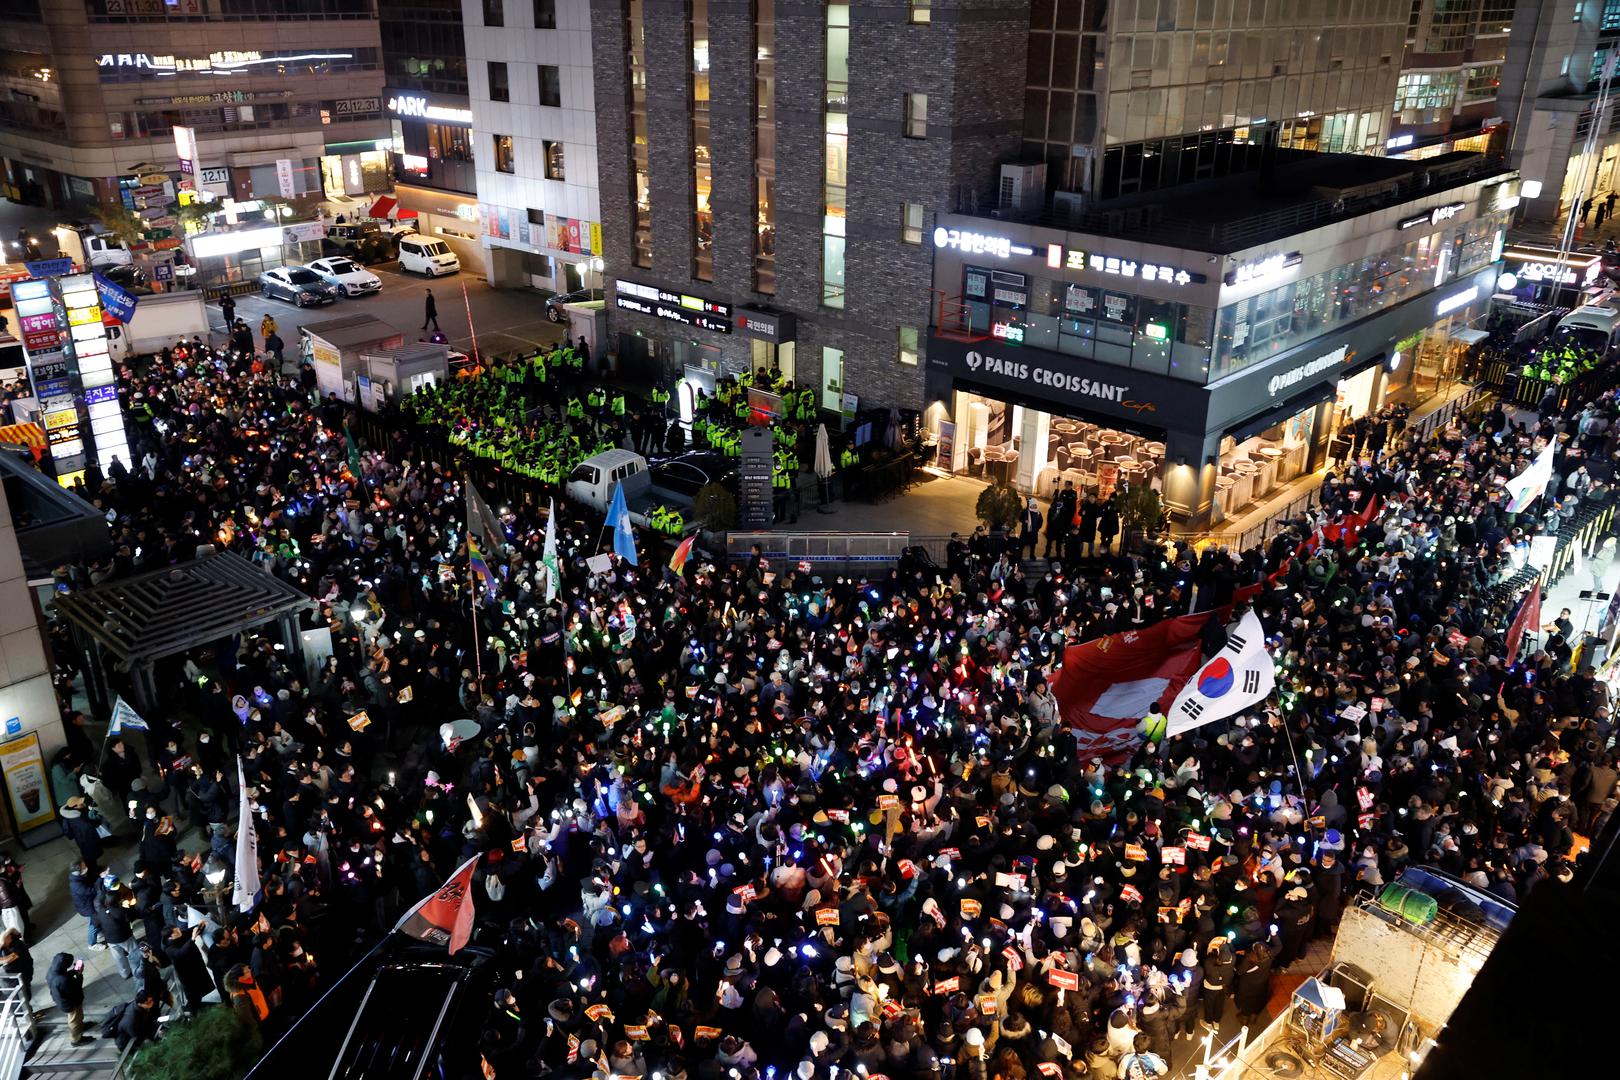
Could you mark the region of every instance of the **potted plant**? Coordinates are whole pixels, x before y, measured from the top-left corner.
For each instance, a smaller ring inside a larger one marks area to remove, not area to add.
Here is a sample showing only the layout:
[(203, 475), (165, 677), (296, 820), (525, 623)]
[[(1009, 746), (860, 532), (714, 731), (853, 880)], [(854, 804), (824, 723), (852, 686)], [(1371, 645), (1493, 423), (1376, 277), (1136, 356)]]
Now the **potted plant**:
[(1005, 484), (994, 484), (982, 490), (976, 502), (975, 515), (993, 531), (1004, 531), (1016, 527), (1024, 506), (1024, 499), (1012, 486)]

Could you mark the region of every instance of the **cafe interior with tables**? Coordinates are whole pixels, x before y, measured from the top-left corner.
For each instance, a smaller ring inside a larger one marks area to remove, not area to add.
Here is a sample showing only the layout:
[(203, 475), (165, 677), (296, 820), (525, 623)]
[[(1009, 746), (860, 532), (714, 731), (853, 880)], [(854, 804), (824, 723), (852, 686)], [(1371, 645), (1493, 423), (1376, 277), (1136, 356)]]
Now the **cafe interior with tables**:
[[(969, 391), (957, 390), (955, 422), (943, 419), (943, 404), (924, 422), (937, 431), (936, 468), (989, 482), (1005, 482), (1047, 501), (1069, 481), (1082, 495), (1105, 499), (1124, 483), (1149, 486), (1162, 492), (1167, 471), (1177, 465), (1166, 461), (1165, 432), (1149, 428), (1133, 431), (1088, 419), (1051, 413)], [(1336, 430), (1383, 401), (1378, 367), (1322, 390), (1313, 400), (1289, 402), (1286, 413), (1269, 412), (1233, 429), (1221, 439), (1209, 522), (1172, 528), (1179, 535), (1221, 530), (1236, 522), (1262, 518), (1302, 494), (1307, 485), (1293, 483), (1326, 466)]]

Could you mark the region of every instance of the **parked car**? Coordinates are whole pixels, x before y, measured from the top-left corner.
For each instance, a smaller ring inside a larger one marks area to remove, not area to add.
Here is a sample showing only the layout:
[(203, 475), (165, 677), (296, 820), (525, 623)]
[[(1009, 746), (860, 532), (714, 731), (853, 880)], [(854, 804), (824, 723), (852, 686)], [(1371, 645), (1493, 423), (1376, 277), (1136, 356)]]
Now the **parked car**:
[(458, 256), (445, 242), (412, 233), (399, 238), (399, 266), (401, 270), (425, 275), (431, 277), (455, 273), (460, 269)]
[(381, 290), (381, 279), (350, 258), (343, 256), (336, 256), (317, 259), (308, 264), (308, 268), (329, 284), (336, 286), (343, 296), (352, 297), (372, 294)]
[(154, 292), (150, 285), (150, 279), (144, 268), (134, 262), (100, 267), (96, 271), (106, 280), (135, 295), (148, 295)]
[(731, 487), (738, 474), (737, 462), (723, 454), (711, 451), (692, 451), (660, 462), (649, 467), (653, 486), (694, 498), (700, 488), (712, 483), (720, 483)]
[(391, 233), (375, 222), (355, 222), (329, 226), (323, 249), (333, 254), (342, 254), (366, 266), (396, 258), (396, 241)]
[(567, 320), (568, 316), (563, 306), (568, 304), (604, 300), (604, 292), (600, 289), (588, 289), (567, 293), (557, 294), (546, 299), (545, 308), (547, 318), (554, 323), (561, 323)]
[(260, 292), (267, 298), (281, 299), (295, 304), (300, 307), (335, 302), (339, 294), (337, 286), (328, 283), (306, 266), (294, 265), (265, 271), (260, 276)]

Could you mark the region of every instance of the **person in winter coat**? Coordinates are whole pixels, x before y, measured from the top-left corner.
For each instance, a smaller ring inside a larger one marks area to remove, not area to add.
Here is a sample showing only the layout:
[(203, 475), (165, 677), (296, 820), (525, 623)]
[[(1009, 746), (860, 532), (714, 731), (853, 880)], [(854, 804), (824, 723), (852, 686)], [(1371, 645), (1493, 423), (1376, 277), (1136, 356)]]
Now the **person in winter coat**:
[(1272, 969), (1272, 958), (1269, 948), (1262, 942), (1257, 942), (1249, 948), (1242, 961), (1236, 980), (1234, 992), (1235, 1004), (1241, 1021), (1253, 1031), (1258, 1031), (1269, 1000)]
[(1227, 1003), (1232, 994), (1236, 975), (1236, 963), (1228, 939), (1223, 936), (1214, 939), (1204, 961), (1202, 993), (1204, 1023), (1212, 1030), (1218, 1030), (1223, 1018)]
[(84, 796), (78, 795), (68, 799), (59, 811), (63, 833), (78, 846), (83, 862), (93, 870), (98, 866), (103, 850), (101, 839)]
[(199, 924), (188, 933), (179, 926), (170, 926), (162, 944), (164, 955), (172, 966), (175, 980), (179, 985), (186, 1013), (195, 1013), (203, 1005), (203, 999), (213, 988), (213, 983), (204, 958), (197, 943), (205, 927)]
[(1278, 927), (1281, 942), (1274, 966), (1280, 969), (1285, 969), (1301, 956), (1308, 941), (1315, 916), (1314, 906), (1310, 903), (1308, 891), (1304, 886), (1292, 886), (1274, 912), (1274, 920)]
[(126, 1005), (115, 1031), (115, 1039), (120, 1052), (132, 1047), (138, 1047), (156, 1036), (158, 1021), (158, 1009), (156, 999), (148, 994)]
[(6, 974), (19, 980), (22, 993), (29, 1009), (33, 1012), (33, 992), (34, 962), (30, 952), (19, 931), (8, 927), (0, 937), (0, 966)]
[(1189, 947), (1183, 951), (1171, 973), (1172, 982), (1181, 987), (1180, 994), (1181, 1004), (1180, 1029), (1185, 1035), (1192, 1036), (1201, 1014), (1200, 1010), (1203, 982), (1203, 968), (1198, 962), (1195, 949)]
[(87, 920), (88, 930), (87, 944), (92, 948), (98, 947), (98, 933), (94, 917), (94, 905), (97, 886), (97, 876), (93, 867), (81, 858), (70, 870), (68, 877), (70, 899), (75, 911)]
[(67, 952), (60, 952), (53, 957), (47, 975), (47, 987), (54, 1003), (66, 1018), (71, 1046), (78, 1046), (96, 1037), (84, 1034), (84, 1015), (83, 962)]
[(99, 937), (115, 954), (120, 973), (126, 980), (134, 977), (138, 963), (136, 944), (130, 922), (130, 913), (135, 903), (133, 893), (119, 883), (115, 875), (109, 873), (103, 876), (94, 901), (94, 917)]

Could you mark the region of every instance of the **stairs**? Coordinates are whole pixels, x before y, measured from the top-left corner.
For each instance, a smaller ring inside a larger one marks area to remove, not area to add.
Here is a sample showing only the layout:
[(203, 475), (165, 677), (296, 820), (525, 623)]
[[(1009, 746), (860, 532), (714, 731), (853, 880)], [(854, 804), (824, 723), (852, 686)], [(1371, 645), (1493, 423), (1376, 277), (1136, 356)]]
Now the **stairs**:
[[(66, 1020), (48, 1015), (34, 1024), (35, 1041), (31, 1044), (20, 1074), (20, 1079), (45, 1078), (52, 1080), (108, 1080), (117, 1070), (120, 1056), (115, 1041), (98, 1037), (75, 1048), (69, 1040)], [(87, 1018), (87, 1029), (92, 1028)]]

